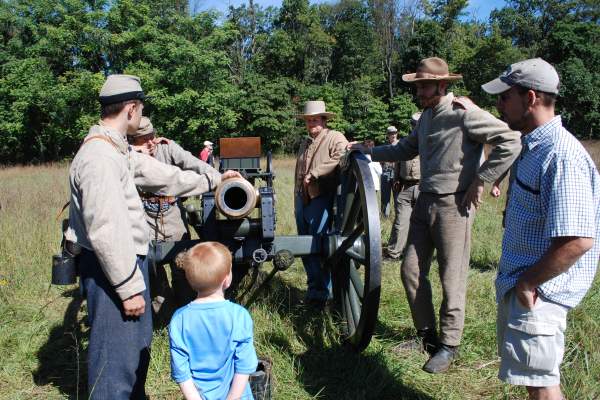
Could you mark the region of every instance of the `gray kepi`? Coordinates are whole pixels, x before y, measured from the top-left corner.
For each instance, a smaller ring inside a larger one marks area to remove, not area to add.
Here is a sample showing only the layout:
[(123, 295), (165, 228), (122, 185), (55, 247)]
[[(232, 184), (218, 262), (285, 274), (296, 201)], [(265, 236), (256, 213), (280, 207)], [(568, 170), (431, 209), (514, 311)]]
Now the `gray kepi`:
[(309, 118), (307, 117), (321, 116), (328, 119), (335, 117), (335, 113), (327, 112), (325, 102), (319, 100), (317, 101), (307, 101), (305, 104), (303, 113), (297, 115), (297, 118), (304, 119)]
[(119, 74), (116, 74), (108, 76), (100, 91), (99, 98), (101, 105), (108, 105), (122, 102), (130, 100), (138, 100), (143, 101), (147, 99), (142, 89), (140, 78), (136, 76)]

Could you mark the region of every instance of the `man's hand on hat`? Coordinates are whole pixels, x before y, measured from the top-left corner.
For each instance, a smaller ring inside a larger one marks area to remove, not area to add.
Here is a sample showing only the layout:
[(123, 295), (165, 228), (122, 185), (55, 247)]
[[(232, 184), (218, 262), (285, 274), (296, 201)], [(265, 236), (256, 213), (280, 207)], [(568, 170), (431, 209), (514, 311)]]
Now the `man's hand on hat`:
[(221, 179), (224, 180), (230, 179), (233, 178), (242, 178), (241, 174), (237, 171), (231, 170), (227, 170), (221, 175)]
[(462, 204), (465, 207), (470, 208), (472, 204), (475, 208), (475, 209), (479, 208), (482, 202), (482, 196), (484, 189), (484, 182), (478, 177), (476, 177), (469, 187), (465, 193)]
[(354, 141), (353, 142), (349, 142), (347, 146), (347, 150), (352, 151), (359, 151), (364, 154), (371, 154), (371, 148), (370, 148), (363, 143), (365, 142)]

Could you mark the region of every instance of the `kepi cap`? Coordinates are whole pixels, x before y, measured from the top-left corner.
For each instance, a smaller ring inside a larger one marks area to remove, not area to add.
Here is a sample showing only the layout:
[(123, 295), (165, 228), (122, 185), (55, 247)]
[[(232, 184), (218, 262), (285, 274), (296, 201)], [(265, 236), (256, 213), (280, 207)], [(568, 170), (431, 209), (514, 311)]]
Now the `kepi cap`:
[(387, 134), (396, 134), (398, 131), (396, 127), (394, 126), (388, 126), (386, 130)]
[(511, 65), (497, 78), (481, 86), (484, 91), (494, 95), (502, 93), (510, 89), (512, 86), (517, 85), (530, 89), (553, 94), (558, 94), (559, 90), (559, 77), (557, 72), (552, 65), (540, 58), (535, 58), (518, 62)]
[(130, 75), (117, 74), (108, 76), (100, 91), (99, 100), (102, 105), (106, 105), (113, 104), (129, 100), (138, 100), (142, 101), (146, 99), (146, 97), (142, 89), (139, 77)]
[(134, 134), (129, 137), (138, 137), (156, 133), (155, 132), (155, 130), (149, 118), (144, 116), (142, 116), (139, 127), (135, 134)]
[(207, 140), (208, 141), (204, 141), (203, 144), (205, 146), (213, 146), (213, 143)]

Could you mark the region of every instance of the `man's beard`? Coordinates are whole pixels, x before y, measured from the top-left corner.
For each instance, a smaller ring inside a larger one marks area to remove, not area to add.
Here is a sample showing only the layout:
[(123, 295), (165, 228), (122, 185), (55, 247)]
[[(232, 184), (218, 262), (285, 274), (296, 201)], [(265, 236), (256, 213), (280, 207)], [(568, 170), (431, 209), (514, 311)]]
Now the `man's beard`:
[(501, 115), (501, 119), (508, 124), (508, 126), (511, 130), (521, 132), (526, 128), (527, 124), (527, 119), (530, 114), (527, 110), (522, 113), (522, 114), (518, 120), (511, 121), (507, 121), (506, 117), (503, 115)]

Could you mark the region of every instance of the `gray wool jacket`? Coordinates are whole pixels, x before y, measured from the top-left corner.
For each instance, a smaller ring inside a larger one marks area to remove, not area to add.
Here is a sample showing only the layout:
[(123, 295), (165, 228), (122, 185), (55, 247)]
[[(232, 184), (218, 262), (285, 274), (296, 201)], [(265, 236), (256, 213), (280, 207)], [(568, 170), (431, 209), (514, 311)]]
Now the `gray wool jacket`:
[[(104, 273), (120, 298), (124, 300), (147, 289), (142, 274), (136, 264), (137, 255), (147, 255), (149, 241), (149, 228), (145, 218), (145, 213), (136, 186), (145, 191), (161, 195), (180, 196), (189, 196), (202, 194), (220, 183), (220, 176), (206, 174), (200, 175), (192, 171), (183, 171), (176, 167), (164, 164), (149, 156), (133, 151), (127, 142), (125, 135), (101, 123), (90, 128), (88, 135), (72, 162), (69, 173), (70, 191), (69, 226), (66, 233), (66, 239), (82, 247), (95, 252)], [(104, 138), (95, 140), (90, 138), (99, 136)]]
[[(166, 164), (176, 166), (185, 171), (193, 171), (200, 175), (205, 174), (209, 177), (209, 182), (215, 182), (220, 181), (221, 174), (214, 168), (184, 149), (174, 141), (168, 139), (168, 142), (158, 144), (154, 158), (159, 161)], [(173, 241), (180, 240), (187, 231), (187, 221), (184, 210), (180, 207), (181, 203), (178, 201), (164, 213), (158, 214), (146, 211), (146, 218), (150, 228), (150, 240)], [(207, 191), (215, 190), (214, 186)]]
[[(416, 127), (410, 135), (402, 139), (395, 145), (376, 146), (372, 150), (372, 159), (378, 161), (388, 161), (409, 160), (420, 155), (421, 192), (440, 194), (447, 194), (465, 191), (477, 176), (487, 183), (493, 182), (507, 171), (521, 151), (520, 133), (512, 130), (502, 121), (496, 118), (488, 112), (481, 109), (466, 97), (456, 97), (449, 92), (436, 107), (425, 109)], [(483, 144), (487, 144), (493, 147), (487, 158), (482, 164)]]

